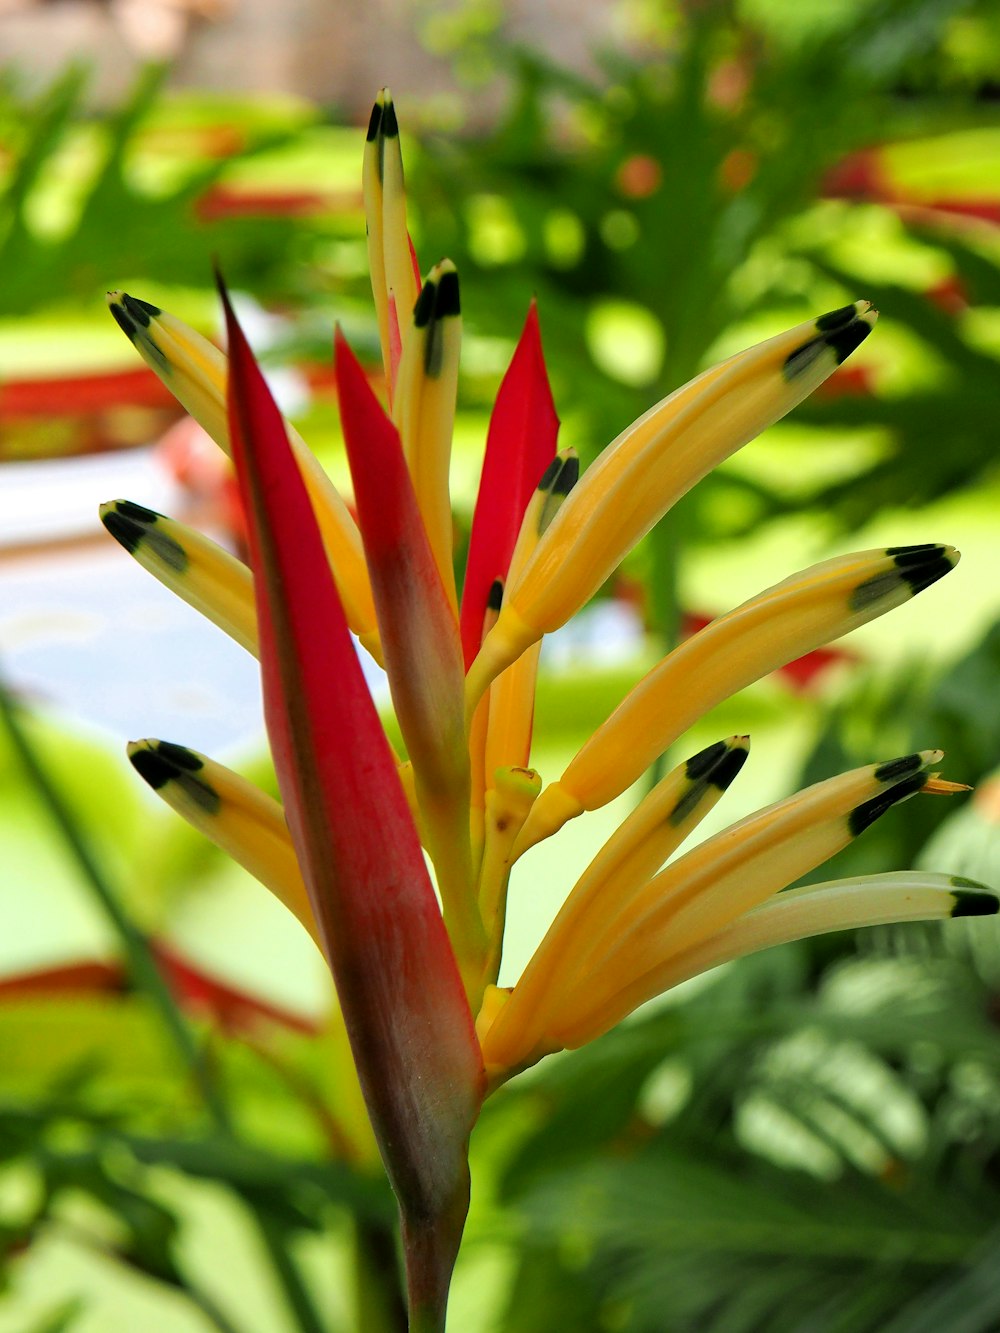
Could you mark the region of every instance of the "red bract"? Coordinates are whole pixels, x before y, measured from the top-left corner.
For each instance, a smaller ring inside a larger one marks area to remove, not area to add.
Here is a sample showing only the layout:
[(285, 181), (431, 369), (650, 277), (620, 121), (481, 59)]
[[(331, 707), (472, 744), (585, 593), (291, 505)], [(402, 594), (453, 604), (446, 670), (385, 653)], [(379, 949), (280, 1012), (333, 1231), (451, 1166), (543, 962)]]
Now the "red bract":
[(456, 616), (439, 574), (396, 429), (373, 394), (361, 368), (339, 331), (336, 340), (336, 371), (340, 409), (366, 555), (394, 707), (413, 768), (416, 791), (424, 817), (426, 842), (436, 869), (446, 923), (470, 992), (474, 990), (479, 961), (485, 951), (482, 925), (468, 889), (473, 876), (468, 814), (470, 778), (464, 727), (464, 672)]
[(462, 642), (466, 669), (479, 651), (490, 588), (496, 579), (505, 577), (523, 517), (532, 493), (555, 454), (559, 424), (544, 362), (536, 306), (533, 300), (511, 362), (498, 391), (489, 426), (485, 456), (471, 532), (461, 609)]
[(247, 515), (260, 635), (265, 715), (288, 824), (338, 992), (372, 1123), (400, 1206), (413, 1305), (436, 1307), (449, 1276), (468, 1202), (467, 1142), (482, 1096), (482, 1068), (470, 1012), (394, 761), (361, 671), (311, 508), (281, 418), (224, 293), (230, 354), (229, 405), (233, 452)]

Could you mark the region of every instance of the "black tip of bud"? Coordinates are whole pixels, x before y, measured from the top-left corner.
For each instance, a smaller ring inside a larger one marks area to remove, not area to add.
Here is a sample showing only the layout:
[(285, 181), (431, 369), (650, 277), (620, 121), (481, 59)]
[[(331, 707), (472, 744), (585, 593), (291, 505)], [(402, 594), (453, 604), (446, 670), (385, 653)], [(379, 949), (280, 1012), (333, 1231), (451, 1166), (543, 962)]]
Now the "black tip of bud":
[(815, 326), (818, 331), (824, 333), (836, 331), (850, 324), (855, 318), (857, 314), (855, 305), (851, 303), (828, 313), (816, 319)]
[(744, 746), (734, 747), (721, 740), (709, 746), (687, 760), (685, 767), (685, 777), (691, 785), (683, 792), (669, 816), (670, 823), (676, 826), (692, 812), (704, 798), (708, 787), (714, 787), (721, 792), (726, 790), (740, 771), (748, 756), (748, 750)]
[(921, 790), (928, 780), (926, 774), (919, 773), (898, 783), (892, 787), (854, 808), (848, 816), (848, 826), (852, 837), (856, 837), (883, 815), (894, 805)]
[(884, 554), (893, 560), (894, 568), (875, 575), (857, 586), (851, 594), (850, 605), (855, 612), (865, 610), (886, 597), (898, 592), (901, 584), (907, 586), (910, 595), (914, 596), (948, 573), (956, 563), (954, 557), (946, 552), (946, 548), (936, 543), (918, 546), (887, 548)]
[(940, 547), (932, 547), (925, 555), (923, 561), (909, 556), (896, 555), (895, 560), (901, 576), (908, 585), (912, 595), (916, 595), (949, 573), (954, 566), (954, 560)]
[(135, 552), (146, 531), (145, 527), (114, 510), (111, 510), (101, 515), (101, 520), (106, 529), (123, 548), (131, 554)]
[(116, 502), (115, 509), (120, 514), (139, 523), (150, 525), (154, 524), (164, 516), (149, 508), (128, 500), (121, 500)]
[(843, 363), (846, 359), (868, 336), (872, 332), (872, 327), (867, 321), (860, 319), (856, 320), (842, 327), (828, 332), (823, 335), (827, 344), (834, 352), (838, 365)]
[(572, 454), (561, 460), (561, 464), (551, 484), (551, 490), (554, 495), (567, 496), (578, 481), (580, 473), (580, 464), (578, 455)]
[(176, 782), (193, 802), (209, 814), (216, 814), (220, 805), (220, 795), (203, 780), (194, 775), (204, 767), (203, 760), (187, 748), (171, 742), (157, 741), (134, 750), (129, 756), (130, 761), (138, 773), (152, 788), (159, 790), (170, 782)]
[(117, 302), (109, 305), (110, 312), (120, 327), (129, 339), (134, 341), (137, 329), (135, 325), (121, 304)]
[(458, 316), (461, 312), (460, 299), (459, 280), (457, 272), (450, 269), (440, 276), (437, 286), (437, 299), (435, 305), (435, 317), (439, 319), (451, 316)]
[(382, 122), (382, 107), (377, 101), (373, 106), (370, 118), (366, 138), (366, 142), (374, 142), (378, 136), (380, 127)]
[(163, 516), (150, 509), (127, 500), (115, 502), (114, 506), (100, 516), (107, 531), (131, 554), (135, 555), (141, 545), (167, 567), (181, 574), (188, 568), (189, 558), (183, 546), (166, 532), (157, 527), (158, 522)]
[(925, 763), (920, 753), (913, 753), (881, 764), (875, 769), (874, 776), (876, 781), (883, 782), (896, 781), (920, 771)]
[(384, 138), (390, 138), (397, 137), (399, 132), (396, 114), (393, 102), (389, 99), (382, 108), (381, 125), (381, 132)]
[(540, 491), (545, 492), (550, 489), (562, 466), (562, 460), (556, 455), (548, 465), (538, 482), (537, 489)]
[(690, 781), (697, 781), (705, 777), (722, 758), (726, 752), (727, 748), (725, 741), (719, 741), (705, 748), (687, 760), (685, 766), (685, 776)]
[(189, 772), (196, 772), (204, 767), (204, 762), (198, 755), (187, 748), (175, 743), (164, 741), (157, 741), (156, 747), (159, 754), (177, 768)]
[(487, 600), (487, 608), (492, 611), (499, 612), (502, 606), (504, 590), (504, 582), (500, 579), (495, 579), (490, 587)]
[(129, 754), (131, 764), (144, 780), (154, 789), (159, 790), (176, 776), (176, 767), (159, 756), (154, 748), (141, 748)]
[(873, 324), (860, 315), (855, 303), (832, 311), (818, 318), (814, 323), (818, 335), (810, 338), (787, 356), (783, 366), (783, 373), (786, 380), (794, 379), (810, 367), (827, 347), (831, 349), (839, 366), (860, 345), (872, 330)]
[(414, 325), (418, 328), (426, 327), (430, 322), (435, 310), (436, 298), (436, 283), (428, 279), (422, 286), (415, 303), (413, 311), (413, 317)]
[(952, 918), (967, 916), (981, 916), (997, 914), (1000, 909), (1000, 900), (993, 891), (984, 886), (954, 876), (951, 881), (953, 885), (971, 885), (971, 891), (959, 887), (954, 894), (954, 904), (950, 914)]
[(150, 303), (123, 293), (122, 302), (134, 322), (144, 328), (148, 328), (151, 319), (159, 316), (162, 312), (160, 308)]
[(896, 565), (903, 567), (910, 565), (923, 563), (930, 552), (938, 552), (943, 550), (940, 544), (932, 543), (906, 545), (886, 549), (884, 555), (894, 557)]
[(711, 776), (712, 783), (721, 791), (726, 791), (741, 770), (748, 757), (748, 752), (744, 747), (730, 748), (729, 751), (717, 765)]

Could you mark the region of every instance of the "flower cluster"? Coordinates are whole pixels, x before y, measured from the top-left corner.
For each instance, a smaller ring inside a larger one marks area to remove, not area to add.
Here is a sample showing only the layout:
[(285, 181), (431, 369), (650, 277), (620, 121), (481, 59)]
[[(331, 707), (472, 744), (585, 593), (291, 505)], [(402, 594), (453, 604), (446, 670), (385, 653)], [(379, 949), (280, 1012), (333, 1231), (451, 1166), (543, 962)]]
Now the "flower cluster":
[[(467, 1141), (484, 1095), (551, 1051), (580, 1046), (677, 982), (739, 955), (809, 934), (878, 922), (996, 912), (998, 896), (976, 884), (930, 873), (881, 875), (779, 892), (839, 850), (895, 804), (915, 794), (959, 790), (935, 774), (939, 751), (923, 751), (845, 773), (759, 811), (665, 865), (738, 775), (749, 752), (748, 736), (724, 738), (676, 766), (637, 805), (579, 878), (516, 986), (498, 988), (508, 882), (517, 861), (574, 817), (614, 800), (715, 705), (761, 676), (900, 605), (952, 570), (958, 552), (939, 544), (868, 550), (826, 561), (784, 580), (695, 633), (640, 679), (559, 776), (545, 785), (529, 764), (539, 644), (586, 603), (636, 543), (708, 471), (809, 395), (869, 336), (877, 313), (863, 300), (801, 324), (708, 370), (655, 406), (613, 441), (581, 478), (573, 450), (556, 451), (558, 428), (533, 307), (493, 407), (461, 596), (455, 576), (449, 466), (461, 333), (458, 273), (447, 259), (421, 277), (408, 235), (398, 130), (391, 98), (383, 91), (371, 115), (363, 177), (372, 281), (383, 357), (385, 407), (340, 334), (335, 341), (336, 382), (356, 505), (352, 513), (298, 435), (280, 417), (224, 293), (229, 356), (160, 308), (116, 291), (109, 307), (142, 356), (235, 463), (249, 529), (249, 567), (192, 529), (125, 500), (103, 506), (104, 525), (138, 561), (260, 659), (266, 718), (282, 803), (211, 760), (174, 743), (146, 740), (129, 746), (133, 765), (164, 799), (259, 878), (297, 916), (330, 963), (371, 1118), (400, 1205), (414, 1319), (436, 1328), (468, 1201)], [(385, 668), (406, 755), (392, 749), (363, 680), (354, 639)]]

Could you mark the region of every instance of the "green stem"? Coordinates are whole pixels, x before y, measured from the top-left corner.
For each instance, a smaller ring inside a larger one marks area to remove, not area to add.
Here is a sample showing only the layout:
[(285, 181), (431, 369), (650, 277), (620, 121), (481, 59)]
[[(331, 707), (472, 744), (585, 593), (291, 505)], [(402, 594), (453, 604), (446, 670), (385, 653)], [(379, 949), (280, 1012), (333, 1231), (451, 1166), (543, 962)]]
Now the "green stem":
[(468, 1174), (456, 1191), (449, 1205), (435, 1216), (408, 1216), (406, 1209), (401, 1209), (400, 1219), (402, 1244), (405, 1261), (409, 1326), (409, 1333), (445, 1333), (449, 1288), (468, 1209)]
[[(235, 1140), (229, 1111), (191, 1032), (158, 966), (148, 938), (128, 916), (112, 886), (90, 850), (66, 802), (51, 781), (26, 734), (18, 715), (18, 708), (5, 685), (0, 682), (0, 710), (17, 757), (78, 864), (87, 883), (121, 942), (130, 976), (137, 989), (148, 997), (197, 1089), (215, 1128), (228, 1139)], [(265, 1214), (252, 1213), (285, 1296), (302, 1333), (325, 1333), (325, 1326), (320, 1319), (310, 1295), (288, 1253), (285, 1237)]]

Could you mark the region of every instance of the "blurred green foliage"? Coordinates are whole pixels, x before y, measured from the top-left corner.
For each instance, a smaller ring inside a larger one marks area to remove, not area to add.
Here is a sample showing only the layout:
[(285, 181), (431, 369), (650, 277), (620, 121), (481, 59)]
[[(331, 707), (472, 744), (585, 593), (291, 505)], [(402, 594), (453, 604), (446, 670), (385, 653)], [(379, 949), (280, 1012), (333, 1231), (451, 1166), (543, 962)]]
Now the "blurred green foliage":
[[(470, 345), (464, 402), (481, 415), (531, 295), (537, 296), (557, 400), (574, 443), (593, 453), (654, 400), (736, 345), (862, 294), (879, 304), (900, 375), (869, 359), (870, 391), (809, 403), (783, 435), (784, 469), (726, 468), (674, 512), (635, 568), (650, 578), (650, 618), (667, 635), (676, 628), (678, 568), (708, 543), (753, 532), (763, 520), (805, 513), (829, 536), (886, 510), (997, 482), (992, 437), (1000, 411), (997, 230), (952, 226), (939, 210), (818, 197), (843, 156), (895, 140), (983, 127), (1000, 137), (994, 85), (1000, 22), (991, 6), (951, 0), (847, 0), (820, 10), (777, 0), (637, 6), (653, 53), (637, 64), (618, 56), (593, 82), (496, 42), (499, 9), (480, 5), (434, 33), (471, 79), (502, 67), (511, 99), (496, 130), (447, 145), (431, 132), (407, 158), (418, 248), (426, 263), (447, 251), (459, 265)], [(474, 1144), (477, 1196), (467, 1244), (471, 1294), (456, 1293), (458, 1327), (532, 1333), (563, 1327), (595, 1332), (988, 1333), (999, 1325), (1000, 1055), (995, 981), (968, 961), (959, 928), (826, 937), (744, 961), (586, 1050), (548, 1062), (488, 1104)], [(133, 984), (101, 996), (0, 998), (0, 1239), (12, 1301), (30, 1255), (59, 1236), (187, 1299), (197, 1327), (242, 1328), (227, 1272), (204, 1273), (182, 1242), (192, 1222), (183, 1201), (208, 1183), (265, 1230), (293, 1307), (304, 1242), (319, 1237), (348, 1256), (358, 1289), (315, 1327), (397, 1329), (388, 1188), (336, 1127), (344, 1095), (329, 1037), (292, 1034), (263, 1019), (252, 1033), (191, 1028), (232, 1110), (232, 1132), (212, 1124), (150, 1003)], [(116, 117), (80, 122), (84, 75), (73, 71), (32, 104), (10, 80), (0, 100), (0, 128), (10, 153), (0, 225), (0, 315), (99, 300), (104, 287), (143, 276), (160, 287), (205, 289), (210, 256), (220, 255), (232, 284), (301, 307), (305, 331), (284, 349), (327, 355), (330, 305), (373, 345), (357, 209), (311, 220), (249, 215), (206, 221), (197, 208), (207, 189), (309, 146), (323, 119), (303, 107), (238, 112), (242, 150), (143, 176), (137, 142), (159, 111), (160, 71), (151, 71)], [(815, 709), (818, 739), (805, 779), (934, 743), (949, 751), (949, 773), (974, 781), (1000, 763), (1000, 637), (995, 629), (943, 672), (925, 663), (864, 671)], [(76, 749), (50, 775), (66, 791), (83, 835), (151, 935), (160, 924), (148, 896), (181, 880), (203, 890), (219, 863), (182, 829), (161, 837), (128, 798), (100, 796)], [(829, 868), (831, 876), (912, 864), (946, 805), (916, 822), (896, 813)], [(46, 818), (12, 759), (0, 771), (21, 835)], [(90, 1327), (83, 1298), (31, 1311), (31, 1333)], [(831, 482), (828, 453), (874, 427), (876, 446)], [(578, 682), (561, 691), (556, 726), (584, 724), (573, 699), (594, 689)], [(494, 1260), (501, 1273), (490, 1307), (475, 1285), (476, 1264)], [(20, 885), (33, 873), (24, 848), (8, 865)], [(134, 865), (152, 844), (157, 863), (141, 884)], [(952, 283), (952, 305), (927, 299), (940, 283)], [(974, 155), (966, 168), (973, 193), (985, 185)], [(308, 1301), (287, 1326), (311, 1327)], [(69, 199), (52, 183), (70, 165)]]
[[(676, 558), (686, 542), (735, 537), (778, 515), (810, 509), (836, 527), (856, 527), (888, 505), (925, 502), (996, 471), (982, 428), (998, 413), (1000, 329), (934, 308), (920, 286), (927, 268), (956, 276), (971, 308), (995, 307), (1000, 244), (984, 229), (966, 231), (927, 219), (910, 224), (885, 215), (876, 255), (907, 246), (924, 251), (909, 283), (888, 282), (869, 266), (833, 261), (846, 236), (871, 227), (870, 209), (816, 199), (832, 169), (846, 154), (904, 136), (999, 121), (991, 106), (955, 96), (965, 76), (969, 26), (988, 47), (996, 39), (996, 19), (987, 6), (886, 0), (808, 13), (781, 4), (650, 6), (660, 17), (663, 54), (636, 65), (609, 59), (605, 78), (592, 84), (557, 69), (531, 50), (506, 53), (514, 95), (497, 131), (469, 142), (430, 138), (411, 178), (426, 235), (458, 264), (473, 327), (494, 336), (510, 331), (533, 294), (538, 300), (557, 400), (585, 454), (599, 449), (658, 398), (688, 380), (718, 354), (752, 341), (734, 330), (765, 333), (863, 294), (880, 307), (890, 328), (906, 328), (912, 379), (905, 393), (884, 392), (809, 403), (795, 418), (827, 432), (810, 441), (811, 451), (827, 453), (848, 427), (878, 430), (877, 457), (830, 485), (801, 449), (789, 449), (783, 479), (757, 476), (740, 465), (722, 468), (664, 520), (652, 537), (647, 569), (653, 622), (669, 636), (676, 632)], [(966, 165), (966, 183), (979, 198), (984, 170), (974, 156)], [(956, 28), (964, 34), (950, 59), (943, 55)]]

